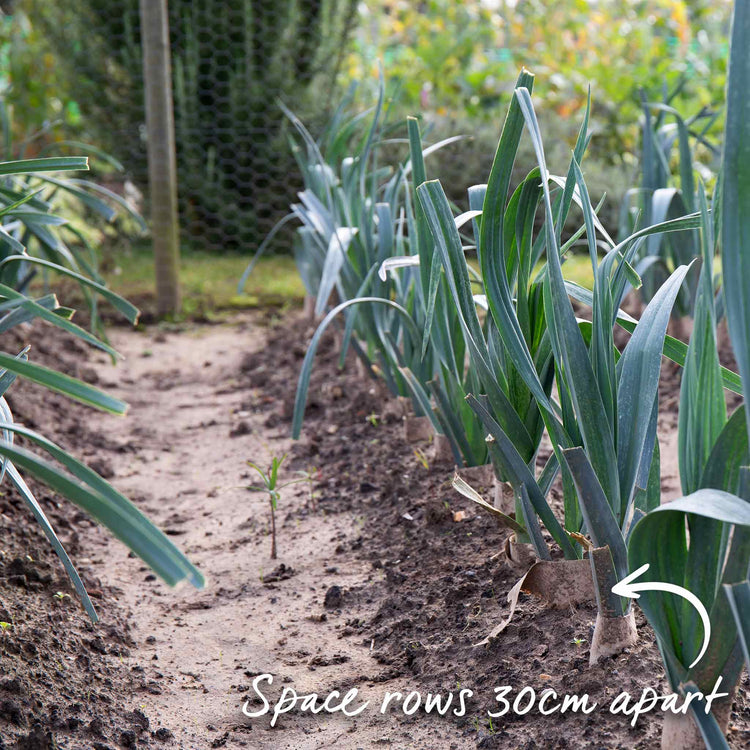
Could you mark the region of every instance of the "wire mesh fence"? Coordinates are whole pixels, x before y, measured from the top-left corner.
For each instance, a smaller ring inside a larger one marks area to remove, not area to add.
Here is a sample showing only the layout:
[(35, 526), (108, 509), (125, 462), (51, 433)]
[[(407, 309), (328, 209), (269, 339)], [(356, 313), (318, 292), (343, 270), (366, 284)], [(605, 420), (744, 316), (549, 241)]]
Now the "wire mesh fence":
[[(336, 82), (356, 15), (356, 0), (170, 0), (168, 5), (178, 172), (180, 221), (185, 245), (212, 250), (244, 249), (257, 243), (287, 209), (300, 182), (288, 143), (289, 125), (279, 105), (281, 100), (312, 122), (323, 120), (336, 101)], [(74, 0), (60, 4), (39, 0), (19, 0), (5, 4), (4, 12), (21, 33), (25, 22), (43, 37), (56, 66), (48, 86), (68, 107), (74, 103), (78, 133), (122, 162), (130, 179), (145, 193), (147, 189), (146, 135), (144, 105), (144, 81), (138, 0)], [(11, 64), (10, 86), (21, 84), (15, 82)]]

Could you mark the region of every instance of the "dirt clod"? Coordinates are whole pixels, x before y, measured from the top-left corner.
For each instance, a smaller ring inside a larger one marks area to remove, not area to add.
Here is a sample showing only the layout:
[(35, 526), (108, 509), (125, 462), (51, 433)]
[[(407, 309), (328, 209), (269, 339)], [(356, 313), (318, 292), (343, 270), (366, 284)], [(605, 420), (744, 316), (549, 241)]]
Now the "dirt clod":
[(342, 589), (336, 585), (332, 585), (326, 592), (324, 602), (324, 607), (329, 610), (334, 609), (339, 609), (343, 606), (344, 596)]

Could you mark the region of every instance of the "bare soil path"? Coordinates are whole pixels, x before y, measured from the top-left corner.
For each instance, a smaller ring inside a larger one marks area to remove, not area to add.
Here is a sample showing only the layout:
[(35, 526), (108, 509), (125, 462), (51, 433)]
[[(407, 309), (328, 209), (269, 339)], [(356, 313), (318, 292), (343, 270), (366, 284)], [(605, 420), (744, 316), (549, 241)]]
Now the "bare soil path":
[[(347, 621), (371, 617), (374, 605), (364, 602), (342, 614), (336, 605), (337, 590), (353, 590), (372, 579), (373, 569), (348, 549), (360, 533), (362, 518), (354, 513), (308, 513), (310, 488), (305, 483), (285, 491), (278, 508), (279, 560), (271, 561), (267, 498), (243, 488), (254, 481), (246, 463), (248, 459), (264, 464), (290, 450), (287, 424), (276, 430), (260, 406), (265, 393), (239, 381), (244, 357), (264, 346), (265, 331), (246, 316), (226, 325), (194, 327), (175, 334), (154, 329), (143, 333), (115, 329), (111, 339), (126, 360), (115, 369), (103, 363), (97, 364), (100, 380), (131, 405), (127, 419), (95, 415), (91, 426), (121, 447), (110, 455), (114, 484), (133, 499), (177, 541), (209, 579), (205, 591), (169, 590), (119, 544), (102, 538), (97, 572), (104, 582), (121, 590), (121, 602), (132, 611), (131, 631), (137, 645), (128, 658), (137, 672), (145, 666), (139, 703), (151, 722), (150, 730), (168, 729), (175, 747), (319, 748), (476, 746), (453, 738), (448, 746), (436, 741), (436, 722), (423, 722), (419, 729), (369, 711), (365, 720), (341, 718), (340, 714), (289, 714), (278, 720), (282, 730), (270, 728), (268, 718), (250, 720), (240, 711), (256, 674), (271, 673), (275, 682), (266, 694), (277, 696), (282, 687), (292, 687), (299, 693), (325, 693), (335, 688), (361, 687), (362, 700), (382, 695), (390, 686), (387, 681), (374, 687), (370, 677), (378, 672), (367, 643), (341, 636)], [(406, 687), (402, 678), (392, 690)]]

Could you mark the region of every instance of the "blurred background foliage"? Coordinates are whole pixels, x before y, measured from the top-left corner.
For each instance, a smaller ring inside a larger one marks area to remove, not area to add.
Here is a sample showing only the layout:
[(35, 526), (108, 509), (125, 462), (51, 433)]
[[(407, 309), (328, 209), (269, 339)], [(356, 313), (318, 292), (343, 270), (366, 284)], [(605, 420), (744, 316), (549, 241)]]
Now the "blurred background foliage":
[[(186, 237), (192, 245), (217, 249), (238, 249), (259, 240), (289, 203), (293, 162), (284, 135), (285, 121), (276, 98), (291, 100), (302, 116), (312, 117), (333, 106), (338, 74), (356, 18), (355, 0), (242, 0), (230, 4), (219, 0), (170, 0), (169, 11), (181, 215)], [(41, 0), (18, 0), (7, 5), (0, 45), (4, 62), (5, 97), (24, 135), (54, 121), (69, 134), (92, 141), (124, 163), (138, 184), (145, 188), (146, 170), (142, 58), (140, 44), (138, 0), (73, 0), (62, 4)]]
[[(373, 105), (381, 63), (388, 83), (388, 122), (400, 125), (407, 114), (418, 114), (428, 142), (459, 133), (468, 137), (430, 157), (429, 173), (440, 175), (452, 199), (463, 202), (467, 186), (483, 181), (488, 174), (504, 109), (521, 66), (537, 74), (535, 90), (551, 168), (563, 170), (575, 137), (576, 114), (584, 107), (589, 85), (593, 96), (592, 141), (584, 168), (590, 189), (598, 200), (606, 184), (609, 194), (601, 218), (615, 233), (621, 199), (639, 181), (641, 90), (649, 101), (663, 101), (665, 91), (679, 91), (670, 102), (685, 118), (722, 101), (726, 70), (730, 0), (300, 0), (169, 0), (181, 217), (186, 247), (215, 252), (251, 251), (287, 208), (301, 184), (287, 142), (291, 130), (277, 103), (283, 99), (313, 130), (326, 121), (352, 81), (358, 81), (357, 97), (362, 109)], [(51, 140), (77, 139), (98, 145), (121, 161), (132, 184), (146, 191), (143, 95), (137, 0), (1, 0), (0, 92), (12, 115), (13, 140), (30, 157)], [(391, 150), (405, 156), (403, 143), (385, 147), (384, 161)], [(723, 117), (717, 117), (714, 136), (721, 131)], [(283, 250), (289, 238), (281, 234), (278, 247)]]
[(345, 72), (346, 78), (371, 80), (381, 59), (390, 81), (400, 84), (400, 105), (411, 112), (419, 111), (456, 119), (471, 118), (472, 122), (496, 120), (506, 103), (519, 69), (523, 66), (534, 72), (543, 89), (545, 106), (562, 117), (569, 117), (585, 106), (588, 85), (592, 87), (595, 118), (601, 133), (630, 148), (639, 112), (639, 88), (654, 92), (673, 88), (682, 77), (687, 83), (675, 104), (700, 107), (722, 100), (728, 51), (727, 36), (731, 4), (726, 0), (597, 0), (465, 0), (459, 4), (450, 0), (372, 0), (360, 4), (360, 17)]

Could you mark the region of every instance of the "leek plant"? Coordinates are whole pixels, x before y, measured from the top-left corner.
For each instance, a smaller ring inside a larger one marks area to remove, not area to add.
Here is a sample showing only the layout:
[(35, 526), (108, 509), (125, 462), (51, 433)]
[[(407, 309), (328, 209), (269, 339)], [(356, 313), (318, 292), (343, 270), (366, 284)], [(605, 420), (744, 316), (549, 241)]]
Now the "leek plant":
[[(565, 427), (577, 428), (568, 418), (565, 426), (562, 417), (571, 415), (568, 401), (561, 406), (551, 402), (550, 394), (556, 369), (545, 288), (551, 277), (548, 265), (538, 266), (547, 249), (545, 234), (534, 236), (534, 224), (537, 210), (548, 194), (550, 181), (556, 190), (551, 231), (556, 243), (572, 202), (583, 203), (579, 191), (575, 189), (575, 161), (571, 162), (568, 179), (549, 177), (543, 164), (534, 168), (506, 203), (511, 171), (523, 128), (524, 116), (518, 99), (512, 100), (487, 186), (475, 189), (475, 203), (483, 212), (475, 218), (486, 305), (489, 309), (490, 337), (483, 337), (460, 239), (452, 224), (449, 204), (438, 182), (426, 183), (418, 188), (450, 285), (454, 303), (461, 312), (461, 323), (470, 346), (473, 366), (486, 378), (486, 396), (470, 399), (492, 437), (491, 450), (500, 475), (506, 475), (518, 492), (526, 484), (532, 505), (567, 556), (580, 557), (581, 551), (572, 545), (568, 532), (579, 532), (583, 521), (571, 482), (566, 486), (565, 529), (555, 521), (544, 497), (559, 469), (561, 455), (556, 451), (537, 481), (533, 476), (534, 461), (545, 424), (557, 443), (573, 446), (573, 440)], [(569, 250), (589, 226), (583, 225), (554, 255), (559, 270), (560, 256)], [(586, 117), (575, 149), (581, 159), (588, 138)], [(524, 71), (518, 81), (519, 91), (533, 85), (533, 76)], [(592, 210), (587, 214), (592, 235), (595, 227), (607, 236)], [(625, 262), (620, 273), (623, 292), (626, 279), (636, 275)], [(553, 277), (563, 285), (556, 290), (565, 300), (568, 294), (560, 273)], [(587, 300), (587, 290), (572, 290)], [(550, 557), (544, 549), (536, 549), (540, 557)], [(615, 251), (607, 266), (621, 255)], [(571, 317), (576, 330), (580, 323)]]
[[(597, 598), (598, 612), (590, 660), (613, 653), (632, 643), (636, 636), (631, 607), (610, 591), (613, 585), (628, 573), (627, 551), (624, 540), (635, 512), (655, 507), (659, 501), (659, 451), (656, 430), (658, 411), (658, 382), (667, 325), (671, 309), (688, 269), (680, 266), (652, 298), (619, 359), (615, 354), (613, 334), (618, 308), (627, 287), (629, 267), (645, 234), (634, 234), (618, 245), (608, 247), (603, 258), (599, 261), (594, 215), (580, 168), (574, 154), (572, 168), (581, 198), (590, 258), (595, 276), (592, 305), (592, 333), (588, 348), (578, 324), (564, 284), (540, 131), (527, 88), (516, 91), (542, 174), (547, 252), (547, 273), (544, 283), (545, 308), (556, 365), (556, 379), (563, 421), (551, 434), (574, 439), (573, 445), (558, 443), (574, 481), (585, 526), (597, 550), (590, 556)], [(663, 224), (644, 230), (648, 233), (665, 231)]]
[(648, 563), (647, 580), (674, 582), (696, 594), (710, 615), (711, 635), (705, 655), (698, 659), (705, 634), (697, 612), (688, 604), (661, 592), (644, 592), (640, 604), (655, 631), (672, 689), (684, 694), (709, 692), (721, 678), (721, 690), (729, 695), (707, 715), (700, 703), (691, 704), (692, 716), (667, 716), (662, 741), (663, 748), (728, 748), (725, 734), (732, 700), (748, 650), (748, 575), (750, 571), (750, 424), (745, 403), (727, 420), (716, 347), (716, 306), (711, 279), (714, 243), (721, 236), (724, 300), (730, 336), (745, 394), (750, 388), (750, 306), (745, 289), (750, 262), (750, 174), (745, 156), (750, 143), (750, 130), (745, 83), (750, 72), (750, 54), (746, 48), (750, 28), (750, 2), (736, 0), (731, 39), (723, 165), (711, 218), (703, 192), (700, 188), (702, 266), (695, 308), (695, 324), (681, 385), (679, 433), (680, 473), (684, 497), (653, 510), (636, 524), (629, 542), (631, 568)]
[[(106, 333), (98, 311), (98, 297), (86, 283), (80, 283), (79, 277), (83, 276), (102, 285), (104, 281), (98, 270), (98, 255), (81, 220), (85, 213), (105, 223), (112, 222), (120, 213), (133, 220), (141, 231), (146, 231), (145, 222), (132, 205), (121, 196), (92, 180), (77, 176), (67, 177), (56, 172), (59, 161), (56, 152), (66, 149), (89, 155), (112, 170), (123, 171), (122, 165), (99, 148), (76, 142), (63, 141), (52, 143), (40, 150), (35, 169), (27, 171), (7, 172), (0, 175), (0, 208), (4, 209), (2, 225), (0, 229), (0, 259), (9, 259), (0, 272), (0, 282), (20, 292), (26, 292), (30, 284), (40, 272), (46, 279), (53, 267), (66, 269), (66, 275), (78, 282), (90, 315), (92, 332), (106, 341)], [(12, 163), (23, 157), (30, 144), (44, 136), (42, 130), (20, 144), (13, 144), (9, 110), (0, 99), (0, 126), (5, 161)], [(87, 156), (76, 156), (76, 162), (78, 170), (88, 170)]]
[[(83, 382), (31, 361), (31, 346), (17, 353), (0, 352), (0, 479), (6, 479), (14, 485), (61, 560), (91, 619), (97, 621), (96, 613), (78, 573), (24, 478), (24, 473), (34, 477), (84, 510), (124, 543), (171, 586), (185, 580), (200, 588), (205, 583), (202, 575), (163, 533), (142, 513), (108, 482), (47, 438), (15, 422), (4, 395), (19, 376), (92, 407), (116, 414), (124, 414), (127, 407), (125, 403)], [(39, 319), (102, 350), (115, 359), (119, 356), (108, 344), (72, 321), (74, 310), (61, 306), (53, 293), (34, 298), (26, 291), (17, 291), (12, 284), (19, 266), (30, 268), (36, 266), (74, 279), (89, 293), (107, 301), (133, 324), (137, 321), (138, 309), (100, 283), (80, 273), (69, 263), (62, 265), (53, 259), (31, 256), (22, 241), (31, 235), (47, 238), (46, 227), (63, 225), (63, 219), (50, 212), (49, 204), (41, 200), (29, 181), (42, 175), (49, 185), (56, 179), (47, 174), (88, 168), (86, 159), (77, 157), (51, 157), (0, 163), (0, 174), (4, 187), (0, 187), (0, 243), (4, 251), (0, 261), (0, 333), (26, 322)], [(26, 443), (45, 452), (45, 457), (15, 443), (14, 436), (21, 436)], [(63, 260), (72, 260), (62, 250)], [(19, 231), (19, 223), (27, 228)]]
[[(718, 150), (708, 139), (708, 134), (717, 119), (717, 113), (705, 108), (685, 119), (671, 104), (679, 94), (684, 80), (670, 92), (665, 93), (661, 102), (650, 102), (641, 91), (643, 118), (641, 128), (641, 140), (640, 187), (627, 191), (620, 210), (620, 238), (627, 237), (640, 227), (653, 225), (697, 211), (697, 195), (694, 173), (698, 168), (702, 169), (704, 179), (713, 178), (709, 168), (694, 159), (694, 146), (702, 146), (709, 154), (716, 155)], [(635, 268), (644, 280), (639, 292), (644, 303), (648, 303), (673, 271), (680, 265), (688, 264), (700, 254), (698, 233), (693, 230), (669, 235), (652, 235), (645, 241)], [(673, 315), (678, 318), (693, 314), (697, 274), (693, 273), (689, 282), (683, 286), (674, 306)], [(675, 148), (677, 152), (677, 175), (672, 174), (672, 165)]]
[[(460, 327), (458, 309), (451, 304), (449, 290), (445, 276), (440, 273), (440, 264), (422, 205), (417, 199), (414, 187), (426, 181), (425, 154), (429, 151), (423, 147), (417, 119), (409, 117), (407, 121), (410, 150), (409, 166), (414, 180), (405, 182), (408, 235), (411, 239), (411, 255), (396, 256), (386, 260), (380, 267), (381, 277), (389, 269), (418, 266), (419, 273), (412, 271), (414, 293), (411, 308), (413, 321), (422, 331), (422, 363), (429, 363), (431, 379), (423, 384), (409, 368), (402, 368), (413, 397), (430, 418), (436, 433), (445, 435), (457, 464), (472, 466), (486, 464), (488, 453), (483, 426), (466, 401), (468, 393), (482, 391), (480, 375), (467, 363), (467, 344)], [(470, 210), (455, 219), (457, 231), (478, 214), (477, 210)]]
[[(474, 221), (484, 294), (479, 301), (473, 294), (464, 252), (444, 191), (438, 182), (428, 182), (417, 188), (425, 210), (469, 351), (473, 368), (478, 372), (484, 389), (468, 397), (490, 437), (488, 444), (496, 475), (513, 486), (516, 499), (516, 517), (512, 525), (507, 518), (501, 520), (516, 530), (517, 539), (532, 543), (540, 559), (551, 559), (536, 518), (537, 514), (567, 558), (576, 559), (582, 551), (571, 539), (567, 531), (578, 532), (582, 523), (570, 482), (565, 489), (565, 528), (555, 517), (545, 499), (559, 468), (558, 456), (553, 454), (537, 479), (533, 469), (545, 425), (544, 409), (551, 413), (550, 393), (554, 376), (554, 363), (545, 317), (542, 281), (546, 272), (535, 270), (544, 253), (543, 239), (534, 236), (534, 223), (543, 179), (538, 168), (533, 169), (506, 202), (512, 168), (524, 124), (517, 100), (512, 100), (487, 184), (470, 189), (469, 206), (479, 212)], [(562, 188), (556, 203), (559, 227), (564, 221), (573, 198), (573, 191)], [(533, 86), (533, 76), (524, 70), (518, 80), (518, 86)], [(489, 310), (483, 327), (477, 311), (477, 301)], [(579, 156), (585, 148), (587, 135), (584, 127), (577, 146)], [(524, 503), (522, 487), (526, 488), (529, 500)]]

